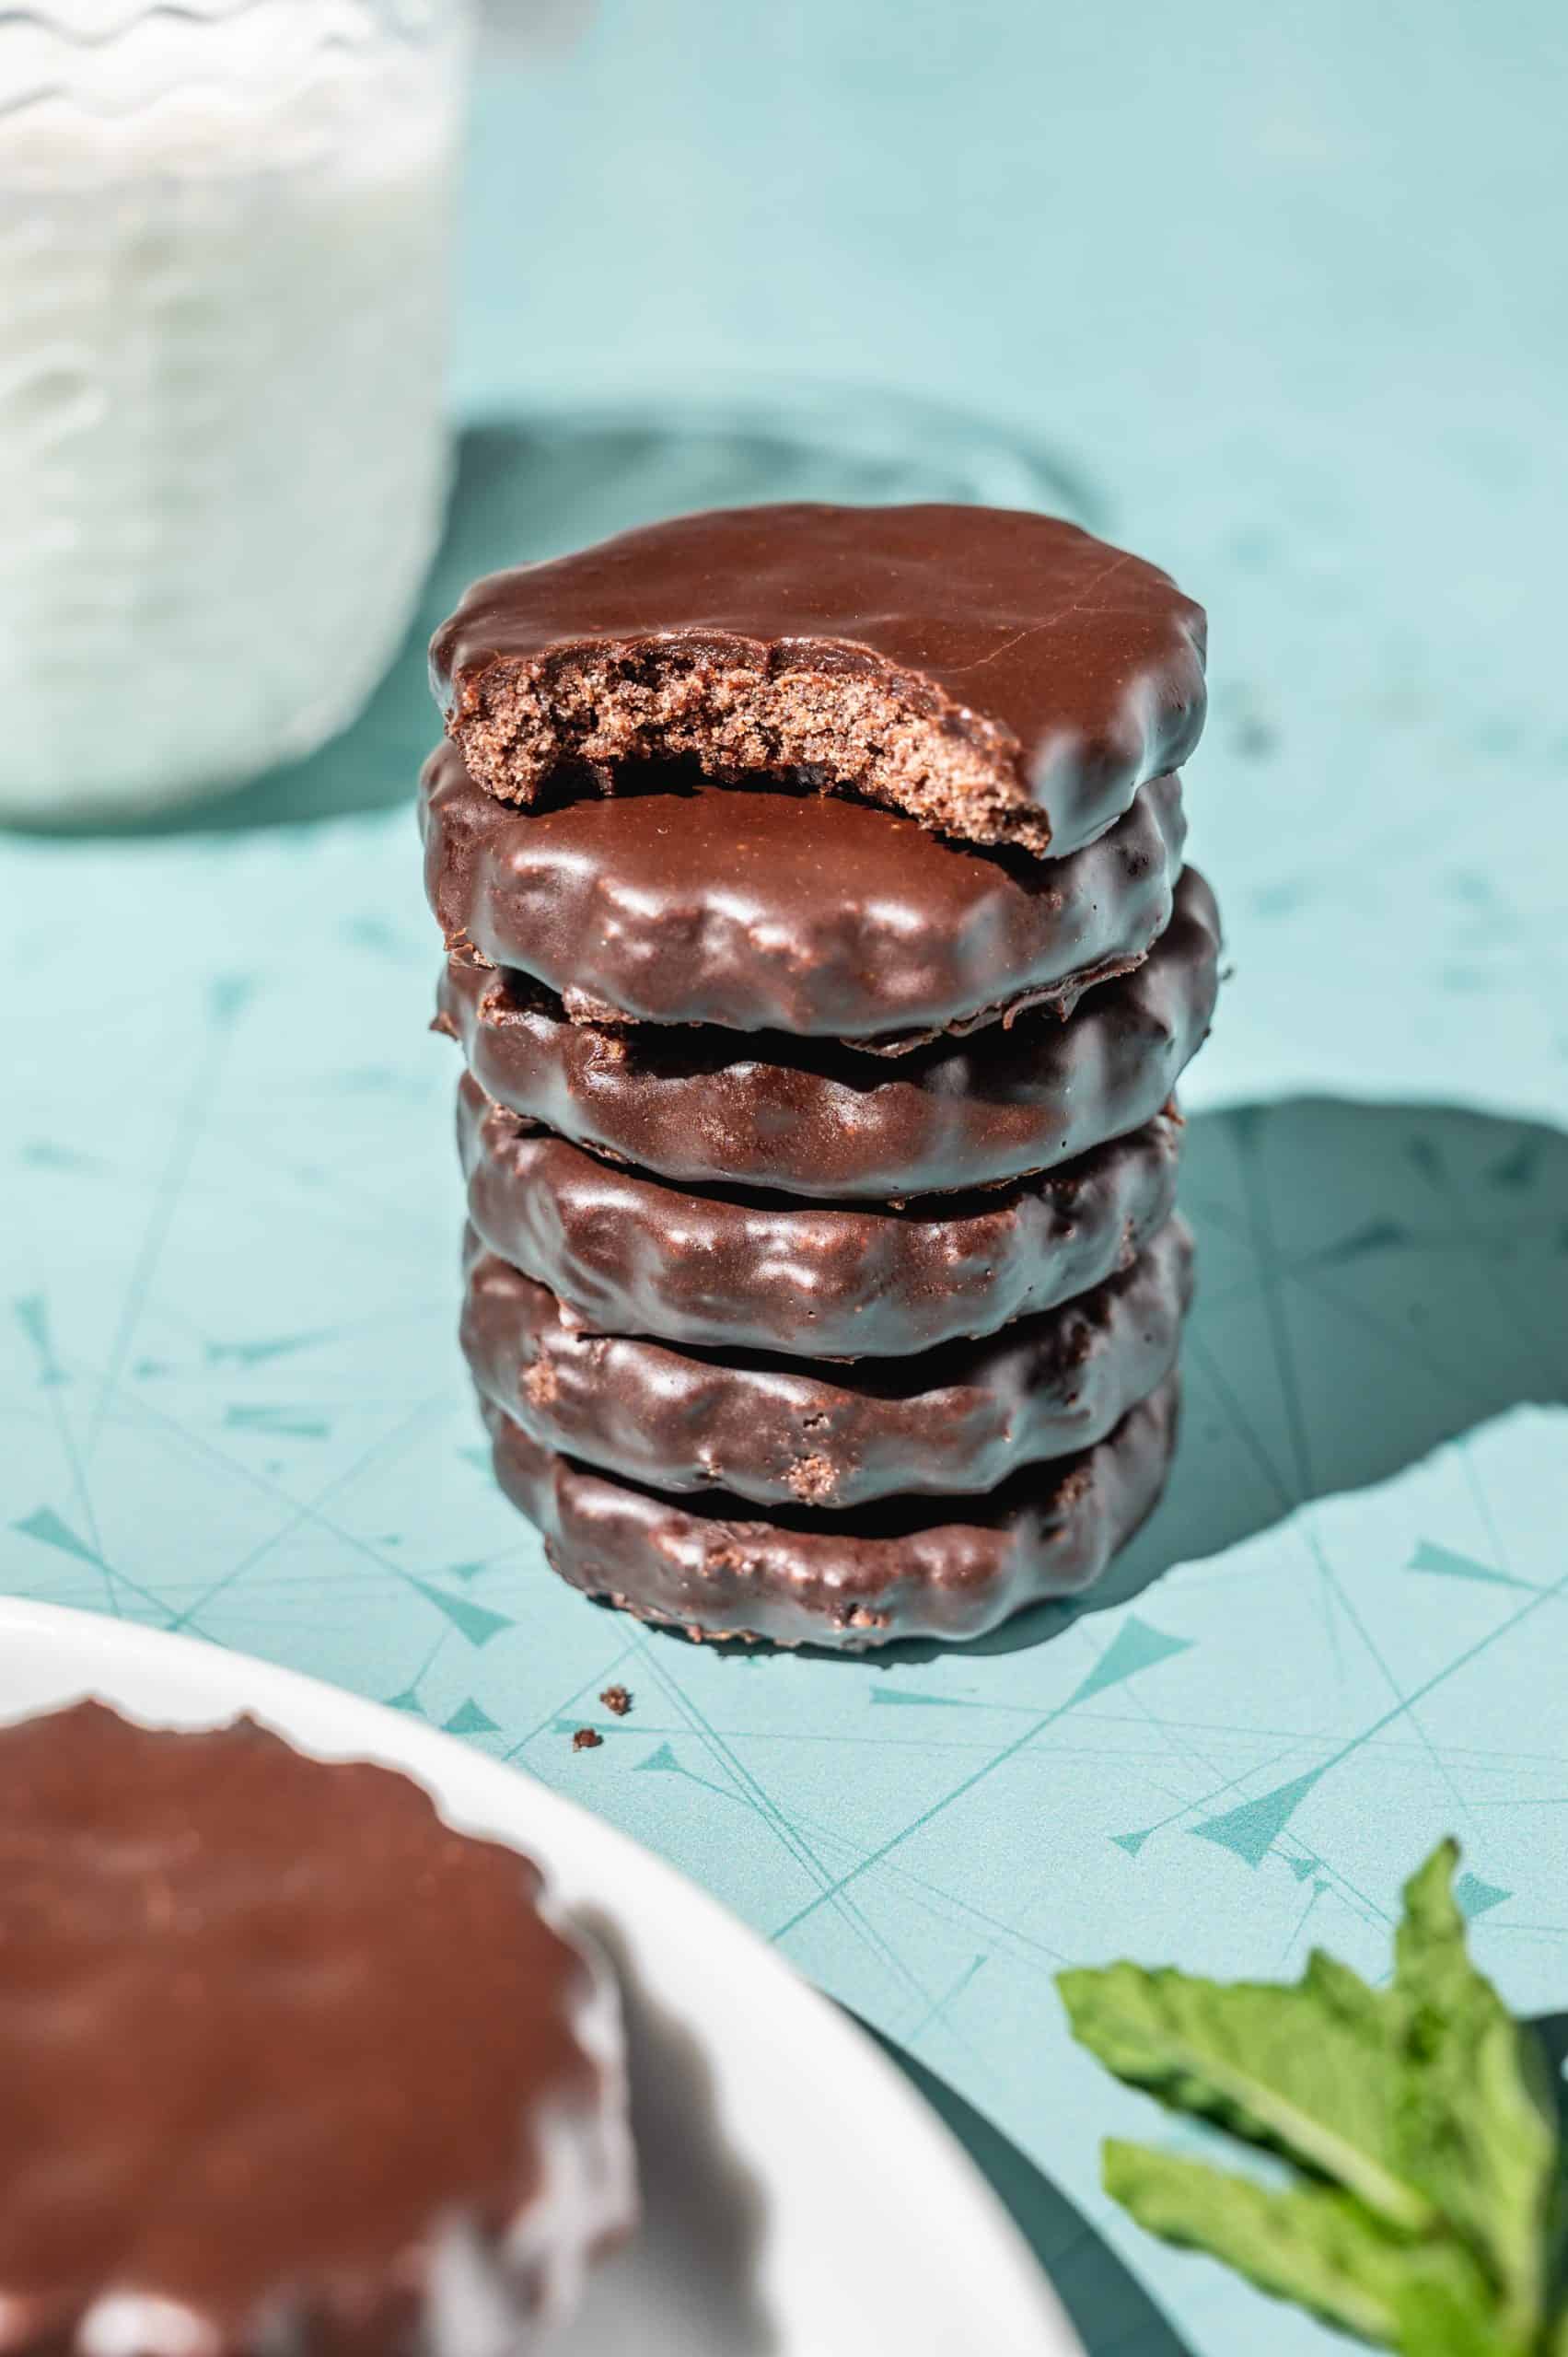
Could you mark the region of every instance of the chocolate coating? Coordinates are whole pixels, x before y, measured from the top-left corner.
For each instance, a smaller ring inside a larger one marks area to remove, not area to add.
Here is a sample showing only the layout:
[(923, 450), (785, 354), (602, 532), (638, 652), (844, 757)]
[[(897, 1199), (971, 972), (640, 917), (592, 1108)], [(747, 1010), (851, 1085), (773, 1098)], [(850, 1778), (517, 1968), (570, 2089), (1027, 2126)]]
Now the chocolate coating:
[(982, 1186), (1057, 1166), (1150, 1120), (1168, 1100), (1179, 1074), (1206, 1035), (1218, 986), (1219, 920), (1208, 885), (1189, 866), (1178, 884), (1172, 922), (1141, 967), (1091, 993), (1066, 1021), (1037, 1013), (961, 1040), (942, 1040), (893, 1061), (764, 1034), (739, 1054), (725, 1033), (639, 1028), (629, 1034), (570, 1022), (551, 995), (525, 979), (447, 958), (436, 1023), (462, 1043), (472, 1074), (489, 1097), (570, 1138), (675, 1180), (769, 1187), (821, 1199), (900, 1199)]
[(683, 1343), (849, 1359), (903, 1355), (996, 1329), (1087, 1290), (1127, 1263), (1168, 1216), (1174, 1202), (1181, 1125), (1170, 1113), (1058, 1170), (1009, 1188), (894, 1209), (808, 1203), (759, 1193), (689, 1192), (598, 1157), (492, 1103), (466, 1072), (459, 1084), (458, 1129), (471, 1225), (493, 1251), (563, 1297), (584, 1325), (600, 1331), (647, 1334)]
[(1191, 1237), (1179, 1219), (1161, 1231), (1132, 1267), (1086, 1295), (993, 1335), (901, 1360), (865, 1360), (852, 1367), (760, 1354), (718, 1358), (634, 1337), (591, 1335), (576, 1325), (556, 1296), (469, 1238), (461, 1342), (478, 1389), (543, 1446), (663, 1491), (721, 1491), (758, 1503), (842, 1508), (896, 1496), (984, 1494), (1028, 1463), (1071, 1455), (1098, 1441), (1172, 1370), (1191, 1288)]
[(482, 789), (448, 743), (425, 764), (420, 796), (427, 893), (449, 946), (472, 948), (488, 963), (522, 970), (558, 993), (572, 1018), (690, 1023), (875, 1043), (889, 1051), (1040, 1003), (1069, 1012), (1084, 987), (1135, 964), (1167, 923), (1186, 832), (1179, 779), (1154, 780), (1107, 833), (1071, 857), (1053, 861), (957, 847), (900, 815), (839, 797), (685, 784), (662, 771), (656, 788), (521, 814)]
[(963, 839), (1063, 854), (1095, 838), (1146, 780), (1180, 765), (1200, 736), (1204, 710), (1202, 613), (1157, 569), (1055, 518), (969, 505), (842, 506), (784, 504), (695, 514), (624, 533), (580, 552), (477, 581), (431, 644), (431, 684), (472, 772), (494, 795), (527, 803), (563, 768), (606, 788), (626, 760), (693, 757), (716, 777), (792, 773), (813, 786), (847, 786)]
[(880, 1503), (836, 1514), (781, 1507), (765, 1520), (746, 1515), (738, 1500), (672, 1498), (591, 1470), (535, 1443), (516, 1422), (486, 1403), (496, 1475), (506, 1494), (542, 1530), (548, 1561), (568, 1583), (646, 1620), (672, 1623), (708, 1638), (749, 1637), (853, 1651), (906, 1637), (964, 1639), (981, 1635), (1029, 1603), (1086, 1589), (1154, 1506), (1164, 1482), (1177, 1432), (1178, 1378), (1173, 1375), (1097, 1446), (1071, 1458), (1027, 1468), (983, 1500)]
[[(455, 2320), (440, 2276), (464, 2238), (492, 2297), (524, 2319), (609, 2232), (630, 2224), (631, 2186), (614, 1991), (603, 1969), (540, 1914), (539, 1873), (514, 1851), (451, 1831), (419, 1786), (382, 1767), (313, 1761), (248, 1720), (203, 1734), (146, 1730), (87, 1702), (0, 1731), (0, 2350), (112, 2350), (156, 2357), (288, 2348), (317, 2353), (451, 2345)], [(598, 2222), (582, 2240), (560, 2203), (572, 2175)]]

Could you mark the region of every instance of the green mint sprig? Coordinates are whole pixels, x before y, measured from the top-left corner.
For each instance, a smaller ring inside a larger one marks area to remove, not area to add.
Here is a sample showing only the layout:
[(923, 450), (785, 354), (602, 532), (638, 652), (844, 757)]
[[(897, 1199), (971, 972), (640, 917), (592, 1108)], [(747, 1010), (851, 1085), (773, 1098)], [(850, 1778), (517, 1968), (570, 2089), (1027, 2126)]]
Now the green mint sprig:
[(1222, 2259), (1271, 2294), (1299, 2304), (1342, 2330), (1410, 2357), (1568, 2357), (1568, 2313), (1562, 2289), (1563, 2185), (1551, 2080), (1542, 2047), (1471, 1962), (1453, 1884), (1458, 1848), (1445, 1841), (1406, 1886), (1391, 1985), (1379, 1991), (1317, 1950), (1297, 1984), (1226, 1984), (1125, 1963), (1058, 1977), (1074, 2035), (1118, 2078), (1291, 2165), (1289, 2182), (1268, 2185), (1187, 2157), (1112, 2139), (1103, 2150), (1105, 2189), (1150, 2233)]

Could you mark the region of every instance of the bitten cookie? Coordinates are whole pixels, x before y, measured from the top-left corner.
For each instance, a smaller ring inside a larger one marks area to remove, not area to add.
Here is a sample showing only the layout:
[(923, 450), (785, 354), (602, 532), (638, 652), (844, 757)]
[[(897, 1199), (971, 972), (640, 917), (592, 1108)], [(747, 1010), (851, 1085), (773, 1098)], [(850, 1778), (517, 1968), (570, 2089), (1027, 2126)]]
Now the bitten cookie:
[(568, 783), (612, 792), (621, 763), (687, 757), (721, 780), (769, 773), (889, 804), (958, 839), (1064, 855), (1102, 832), (1146, 780), (1179, 767), (1197, 743), (1204, 715), (1204, 616), (1158, 568), (1049, 517), (966, 505), (842, 506), (786, 504), (696, 514), (623, 533), (593, 548), (479, 580), (431, 644), (431, 684), (470, 772), (494, 795), (527, 805)]

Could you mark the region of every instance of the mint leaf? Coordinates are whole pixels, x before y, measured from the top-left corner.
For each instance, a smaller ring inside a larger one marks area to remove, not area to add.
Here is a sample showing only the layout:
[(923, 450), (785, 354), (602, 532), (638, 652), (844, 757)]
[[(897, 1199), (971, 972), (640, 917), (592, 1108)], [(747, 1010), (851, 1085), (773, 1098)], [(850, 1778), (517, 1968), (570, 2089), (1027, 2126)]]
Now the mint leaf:
[[(1487, 2323), (1489, 2289), (1469, 2255), (1442, 2244), (1413, 2244), (1370, 2215), (1360, 2202), (1332, 2188), (1309, 2184), (1278, 2190), (1187, 2158), (1113, 2140), (1104, 2147), (1103, 2179), (1106, 2189), (1148, 2231), (1179, 2246), (1199, 2249), (1228, 2264), (1266, 2293), (1305, 2306), (1328, 2322), (1364, 2340), (1428, 2357), (1524, 2357), (1516, 2346), (1496, 2341)], [(1408, 2337), (1417, 2300), (1425, 2317), (1447, 2339)]]
[(1299, 1984), (1217, 1984), (1168, 1969), (1149, 1971), (1127, 1963), (1058, 1976), (1074, 2033), (1115, 2075), (1176, 2109), (1201, 2117), (1343, 2187), (1380, 2219), (1408, 2231), (1423, 2231), (1437, 2222), (1434, 2201), (1408, 2167), (1396, 2126), (1400, 2098), (1400, 2011), (1347, 1968), (1316, 1951)]
[(1127, 1964), (1060, 1976), (1074, 2032), (1118, 2077), (1294, 2165), (1300, 2179), (1279, 2190), (1190, 2161), (1118, 2143), (1106, 2147), (1106, 2186), (1149, 2230), (1222, 2258), (1260, 2285), (1406, 2357), (1568, 2357), (1562, 2245), (1565, 2211), (1553, 2093), (1543, 2049), (1471, 1962), (1453, 1882), (1458, 1850), (1446, 1842), (1407, 1884), (1392, 1985), (1380, 1992), (1319, 1953), (1296, 1985), (1224, 1984)]
[(1414, 2276), (1400, 2287), (1396, 2302), (1399, 2319), (1399, 2348), (1412, 2357), (1534, 2357), (1538, 2345), (1533, 2339), (1522, 2342), (1497, 2318), (1495, 2294), (1483, 2279), (1467, 2293), (1433, 2277)]
[(1541, 2332), (1551, 2287), (1552, 2245), (1558, 2220), (1558, 2161), (1552, 2096), (1544, 2056), (1533, 2034), (1514, 2020), (1491, 1983), (1469, 1959), (1464, 1919), (1452, 1893), (1458, 1846), (1446, 1842), (1405, 1887), (1405, 1915), (1397, 1933), (1394, 1994), (1405, 2012), (1405, 2061), (1397, 2111), (1398, 2142), (1406, 2172), (1480, 2255), (1499, 2283), (1505, 2326), (1528, 2345)]

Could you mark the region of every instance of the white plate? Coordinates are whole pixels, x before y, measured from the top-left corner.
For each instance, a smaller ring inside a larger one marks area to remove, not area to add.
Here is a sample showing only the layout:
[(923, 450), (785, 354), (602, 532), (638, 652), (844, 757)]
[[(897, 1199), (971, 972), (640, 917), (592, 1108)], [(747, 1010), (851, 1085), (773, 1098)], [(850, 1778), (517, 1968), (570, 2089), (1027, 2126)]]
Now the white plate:
[(633, 2081), (647, 2218), (636, 2244), (598, 2275), (585, 2314), (556, 2344), (560, 2357), (1082, 2357), (1081, 2347), (1010, 2219), (957, 2144), (870, 2042), (716, 1903), (622, 1835), (528, 1777), (395, 1713), (241, 1655), (88, 1614), (0, 1599), (0, 1720), (94, 1693), (153, 1723), (204, 1724), (250, 1711), (316, 1754), (377, 1758), (418, 1778), (456, 1824), (513, 1840), (546, 1865), (566, 1904), (593, 1926), (617, 1956), (631, 2005)]

